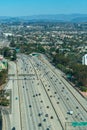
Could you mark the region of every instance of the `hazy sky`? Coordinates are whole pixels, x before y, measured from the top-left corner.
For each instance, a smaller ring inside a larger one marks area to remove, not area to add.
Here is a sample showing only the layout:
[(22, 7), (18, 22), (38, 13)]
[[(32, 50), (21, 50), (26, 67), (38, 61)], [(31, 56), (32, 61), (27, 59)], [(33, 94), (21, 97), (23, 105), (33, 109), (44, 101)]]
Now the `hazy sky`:
[(0, 16), (26, 16), (30, 15), (43, 14), (65, 14), (76, 13), (87, 14), (87, 0), (0, 0)]

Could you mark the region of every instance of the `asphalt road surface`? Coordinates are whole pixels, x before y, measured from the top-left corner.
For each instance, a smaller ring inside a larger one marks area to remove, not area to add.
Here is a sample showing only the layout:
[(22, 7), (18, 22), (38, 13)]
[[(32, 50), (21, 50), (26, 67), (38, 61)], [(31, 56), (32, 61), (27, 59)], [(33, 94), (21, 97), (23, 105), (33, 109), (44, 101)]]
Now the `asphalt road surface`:
[[(35, 55), (36, 56), (27, 56), (23, 54), (18, 55), (17, 63), (10, 63), (9, 78), (9, 83), (8, 88), (12, 90), (11, 111), (10, 117), (11, 123), (11, 130), (62, 130), (87, 130), (87, 127), (73, 127), (71, 126), (72, 122), (86, 122), (87, 120), (87, 101), (69, 84), (63, 77), (63, 73), (50, 64), (45, 56), (40, 54), (39, 56)], [(73, 115), (69, 114), (70, 111), (73, 111)]]

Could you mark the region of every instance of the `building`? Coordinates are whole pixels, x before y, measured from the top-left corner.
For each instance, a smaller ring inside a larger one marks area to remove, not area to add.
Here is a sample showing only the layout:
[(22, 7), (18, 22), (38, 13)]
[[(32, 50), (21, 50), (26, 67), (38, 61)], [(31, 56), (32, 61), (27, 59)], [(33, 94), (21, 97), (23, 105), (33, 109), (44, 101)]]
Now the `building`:
[(87, 65), (87, 54), (85, 54), (82, 58), (82, 63), (83, 65)]

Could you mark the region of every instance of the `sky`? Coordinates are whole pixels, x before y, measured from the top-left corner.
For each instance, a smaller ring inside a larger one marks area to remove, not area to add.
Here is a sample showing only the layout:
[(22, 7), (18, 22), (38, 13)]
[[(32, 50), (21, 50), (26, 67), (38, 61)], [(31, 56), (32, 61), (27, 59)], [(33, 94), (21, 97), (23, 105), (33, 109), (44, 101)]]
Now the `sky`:
[(33, 15), (48, 14), (69, 14), (76, 13), (83, 14), (87, 14), (87, 0), (0, 0), (0, 16), (28, 16)]

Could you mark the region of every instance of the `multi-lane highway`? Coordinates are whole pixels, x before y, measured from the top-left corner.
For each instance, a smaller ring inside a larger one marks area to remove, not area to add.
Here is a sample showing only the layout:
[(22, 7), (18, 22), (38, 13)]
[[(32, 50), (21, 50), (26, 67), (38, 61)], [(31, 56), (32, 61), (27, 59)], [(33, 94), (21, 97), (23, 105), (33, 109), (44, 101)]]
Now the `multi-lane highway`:
[[(32, 56), (28, 56), (22, 54), (18, 55), (17, 63), (10, 63), (9, 80), (10, 84), (9, 82), (10, 89), (12, 90), (11, 111), (10, 117), (11, 123), (11, 129), (14, 130), (65, 130), (87, 130), (87, 127), (81, 127), (83, 126), (77, 127), (72, 127), (72, 122), (86, 122), (87, 120), (87, 101), (69, 84), (63, 77), (63, 73), (59, 70), (58, 70), (49, 63), (45, 56), (41, 55), (37, 56), (38, 55)], [(73, 115), (69, 114), (70, 111), (73, 111)]]

